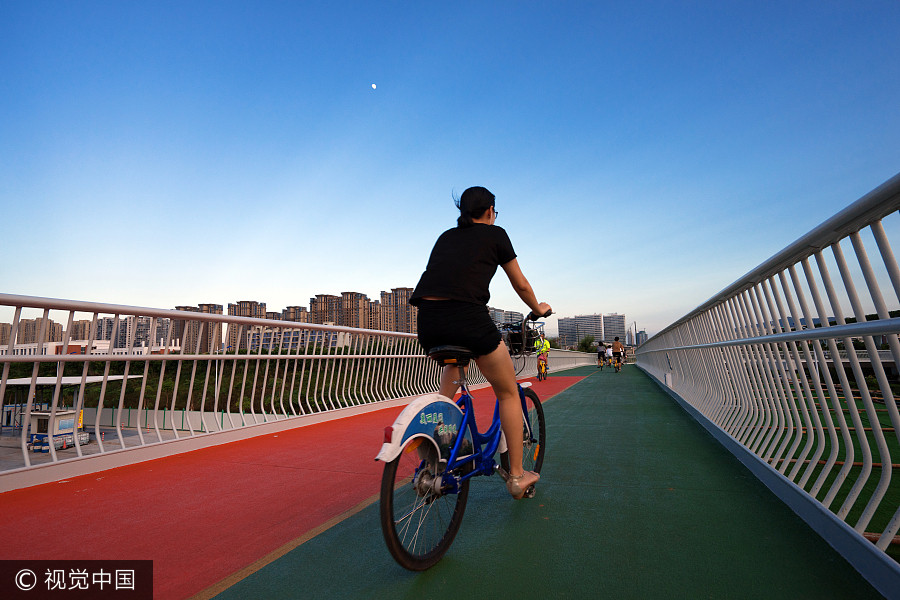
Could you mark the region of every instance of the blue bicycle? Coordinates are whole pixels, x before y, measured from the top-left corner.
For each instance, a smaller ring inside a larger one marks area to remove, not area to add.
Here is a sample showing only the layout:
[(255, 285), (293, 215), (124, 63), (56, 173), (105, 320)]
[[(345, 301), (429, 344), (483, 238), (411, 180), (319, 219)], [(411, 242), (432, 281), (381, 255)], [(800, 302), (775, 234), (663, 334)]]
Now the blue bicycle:
[[(443, 365), (458, 365), (462, 395), (456, 402), (435, 393), (418, 397), (403, 410), (392, 426), (385, 428), (384, 444), (376, 459), (385, 462), (380, 495), (380, 515), (382, 530), (389, 551), (400, 565), (414, 571), (426, 570), (438, 562), (449, 548), (461, 524), (467, 501), (470, 481), (473, 477), (499, 474), (506, 481), (509, 471), (508, 453), (499, 418), (499, 400), (495, 404), (492, 422), (486, 432), (479, 433), (466, 380), (465, 368), (473, 357), (467, 348), (443, 346), (432, 350), (428, 356)], [(545, 454), (546, 433), (544, 415), (538, 395), (525, 383), (518, 387), (523, 414), (524, 469), (540, 472)], [(526, 490), (526, 497), (534, 497), (534, 486)], [(493, 458), (499, 452), (499, 465)]]

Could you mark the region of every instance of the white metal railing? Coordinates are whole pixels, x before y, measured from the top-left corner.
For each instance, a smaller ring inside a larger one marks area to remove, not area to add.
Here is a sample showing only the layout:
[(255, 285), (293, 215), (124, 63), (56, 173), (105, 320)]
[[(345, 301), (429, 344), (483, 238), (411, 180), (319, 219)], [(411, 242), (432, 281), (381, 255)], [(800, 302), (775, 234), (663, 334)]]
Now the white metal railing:
[[(177, 440), (234, 431), (238, 429), (383, 402), (438, 390), (439, 366), (424, 355), (414, 335), (409, 334), (171, 310), (143, 308), (0, 294), (0, 321), (10, 325), (0, 333), (0, 474)], [(560, 370), (586, 363), (586, 358), (575, 353), (561, 353), (553, 363)], [(54, 323), (65, 324), (61, 343), (40, 343)], [(474, 364), (468, 378), (474, 386), (487, 383)], [(519, 377), (535, 375), (535, 359), (527, 358)], [(71, 333), (80, 331), (86, 339), (74, 340)], [(83, 424), (82, 435), (76, 435), (78, 421)]]
[(900, 319), (895, 311), (900, 305), (900, 273), (889, 239), (899, 231), (896, 212), (900, 207), (900, 174), (845, 209), (649, 340), (637, 350), (637, 364), (676, 394), (713, 427), (765, 463), (815, 501), (810, 504), (828, 512), (886, 550), (900, 527), (900, 417), (897, 405)]

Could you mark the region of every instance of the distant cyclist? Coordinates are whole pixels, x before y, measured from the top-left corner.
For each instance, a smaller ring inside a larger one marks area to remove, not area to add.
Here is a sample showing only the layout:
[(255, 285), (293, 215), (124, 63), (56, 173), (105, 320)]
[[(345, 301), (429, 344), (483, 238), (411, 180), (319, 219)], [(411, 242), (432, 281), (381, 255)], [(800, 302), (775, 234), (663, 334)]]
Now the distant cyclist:
[(545, 339), (545, 335), (542, 331), (539, 339), (535, 341), (535, 351), (538, 357), (538, 361), (544, 363), (545, 369), (549, 373), (549, 365), (548, 356), (550, 347), (550, 343)]
[(597, 355), (598, 368), (603, 368), (603, 362), (605, 358), (606, 354), (606, 346), (601, 342), (598, 347), (598, 357)]
[(620, 365), (622, 364), (625, 351), (624, 345), (620, 342), (618, 336), (614, 338), (612, 346), (612, 352), (614, 360)]

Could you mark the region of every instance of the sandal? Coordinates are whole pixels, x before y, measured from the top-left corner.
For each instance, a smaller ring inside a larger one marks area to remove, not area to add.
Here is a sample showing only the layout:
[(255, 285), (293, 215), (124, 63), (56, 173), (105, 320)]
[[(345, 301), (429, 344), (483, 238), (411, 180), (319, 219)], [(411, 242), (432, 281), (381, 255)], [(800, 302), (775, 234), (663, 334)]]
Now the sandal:
[[(508, 491), (513, 498), (517, 500), (522, 499), (529, 487), (533, 486), (541, 477), (538, 473), (531, 471), (527, 471), (518, 476), (509, 475), (506, 483)], [(526, 480), (523, 482), (523, 477)]]

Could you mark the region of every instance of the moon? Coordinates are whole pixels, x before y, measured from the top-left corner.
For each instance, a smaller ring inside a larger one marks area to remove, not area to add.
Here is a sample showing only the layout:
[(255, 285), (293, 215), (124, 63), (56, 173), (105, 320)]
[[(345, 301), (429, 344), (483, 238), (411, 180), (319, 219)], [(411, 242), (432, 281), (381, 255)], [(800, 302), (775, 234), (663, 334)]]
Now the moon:
[(375, 83), (372, 83), (371, 86), (373, 90), (377, 87)]

